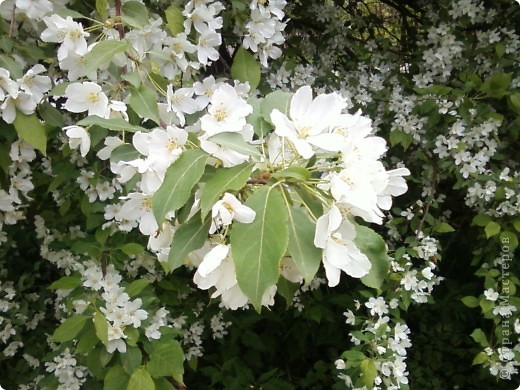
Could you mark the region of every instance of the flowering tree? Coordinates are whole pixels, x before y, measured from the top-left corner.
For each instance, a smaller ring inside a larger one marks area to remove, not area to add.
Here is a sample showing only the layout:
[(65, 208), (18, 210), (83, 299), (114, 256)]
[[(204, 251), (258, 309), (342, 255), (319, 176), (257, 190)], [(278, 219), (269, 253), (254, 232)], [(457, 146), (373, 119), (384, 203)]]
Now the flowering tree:
[(288, 4), (285, 0), (95, 1), (4, 0), (0, 4), (0, 169), (0, 342), (0, 384), (9, 389), (160, 389), (210, 387), (407, 389), (412, 386), (444, 389), (448, 385), (509, 387), (520, 366), (518, 268), (514, 260), (520, 229), (520, 179), (517, 159), (520, 101), (518, 6), (514, 1), (482, 2), (472, 0), (402, 3), (391, 1), (301, 1)]

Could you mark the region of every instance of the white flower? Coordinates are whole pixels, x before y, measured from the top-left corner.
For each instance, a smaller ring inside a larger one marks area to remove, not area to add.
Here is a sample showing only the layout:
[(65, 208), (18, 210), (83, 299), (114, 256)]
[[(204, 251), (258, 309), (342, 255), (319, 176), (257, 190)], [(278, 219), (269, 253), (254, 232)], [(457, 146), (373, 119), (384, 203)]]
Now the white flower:
[(367, 256), (360, 251), (353, 241), (356, 235), (355, 227), (348, 220), (343, 219), (340, 211), (337, 206), (333, 205), (329, 211), (317, 220), (314, 245), (319, 248), (323, 248), (323, 262), (330, 288), (336, 286), (339, 282), (341, 270), (342, 271), (353, 277), (360, 278), (368, 274), (371, 264)]
[(36, 102), (32, 99), (30, 94), (16, 90), (13, 94), (8, 95), (0, 107), (1, 111), (1, 115), (5, 122), (9, 123), (13, 123), (16, 117), (16, 110), (20, 110), (23, 114), (28, 115), (32, 114), (36, 108)]
[(490, 288), (485, 291), (484, 292), (484, 296), (485, 296), (487, 300), (495, 302), (499, 297), (499, 293), (494, 290), (495, 289)]
[(53, 10), (53, 4), (48, 0), (16, 0), (16, 7), (25, 13), (30, 19), (34, 19), (38, 20), (42, 18), (46, 14)]
[(73, 126), (68, 126), (63, 129), (66, 133), (69, 139), (69, 145), (71, 149), (75, 149), (80, 148), (80, 153), (82, 157), (86, 156), (90, 149), (91, 143), (90, 137), (87, 131), (83, 127), (72, 125)]
[(87, 43), (85, 38), (89, 36), (89, 33), (85, 32), (81, 24), (73, 21), (72, 17), (68, 16), (65, 19), (56, 14), (43, 18), (44, 21), (47, 27), (41, 34), (42, 41), (47, 42), (53, 42), (62, 43), (58, 51), (58, 60), (62, 60), (68, 56), (70, 52), (77, 53), (85, 53), (87, 49)]
[(372, 316), (377, 315), (381, 317), (382, 316), (388, 313), (388, 306), (385, 301), (383, 297), (379, 297), (375, 298), (371, 297), (368, 302), (365, 303), (365, 306), (370, 309), (370, 313)]
[(201, 129), (208, 135), (213, 135), (222, 132), (241, 132), (246, 124), (246, 117), (253, 112), (253, 108), (245, 100), (239, 97), (235, 88), (227, 84), (223, 84), (214, 92), (210, 100), (210, 105), (208, 109), (208, 113), (201, 118)]
[(43, 97), (45, 93), (49, 91), (52, 85), (51, 80), (48, 76), (39, 74), (47, 72), (46, 68), (42, 64), (37, 64), (30, 68), (26, 73), (20, 81), (19, 79), (21, 89), (30, 94), (35, 102), (39, 102)]
[(68, 99), (64, 106), (65, 109), (74, 113), (80, 113), (88, 110), (88, 115), (96, 115), (100, 117), (105, 117), (108, 112), (108, 99), (98, 84), (91, 82), (84, 82), (82, 83), (77, 83), (71, 84), (66, 88), (65, 95)]
[(235, 220), (242, 223), (252, 223), (256, 215), (255, 211), (244, 205), (233, 195), (229, 193), (225, 193), (221, 200), (217, 201), (212, 208), (212, 222), (209, 233), (214, 233), (220, 226), (227, 226), (231, 224), (232, 220)]
[(200, 34), (198, 41), (197, 48), (197, 54), (198, 60), (202, 65), (206, 65), (211, 61), (216, 61), (220, 56), (218, 52), (215, 48), (220, 46), (222, 42), (221, 35), (211, 30), (207, 30)]
[(329, 151), (339, 151), (343, 143), (343, 137), (338, 134), (330, 133), (331, 126), (337, 122), (342, 110), (347, 107), (338, 94), (324, 94), (318, 95), (313, 101), (312, 90), (309, 86), (303, 86), (294, 95), (291, 100), (289, 113), (290, 119), (287, 116), (276, 109), (271, 112), (271, 120), (275, 126), (275, 133), (281, 137), (287, 138), (294, 146), (297, 151), (302, 157), (307, 159), (313, 156), (315, 152), (313, 147), (319, 148)]

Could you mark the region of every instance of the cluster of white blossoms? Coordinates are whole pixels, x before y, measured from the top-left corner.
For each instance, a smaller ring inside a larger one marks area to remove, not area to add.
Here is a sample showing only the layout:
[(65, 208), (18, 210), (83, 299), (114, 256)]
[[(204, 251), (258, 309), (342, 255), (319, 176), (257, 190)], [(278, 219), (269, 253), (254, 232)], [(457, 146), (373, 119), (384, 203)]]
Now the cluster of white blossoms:
[(23, 114), (28, 115), (34, 113), (37, 105), (42, 99), (45, 93), (49, 91), (51, 87), (51, 79), (47, 76), (42, 74), (47, 73), (47, 69), (41, 64), (36, 64), (31, 68), (20, 78), (16, 80), (12, 80), (9, 70), (0, 67), (0, 114), (3, 120), (8, 123), (13, 123), (16, 117), (18, 111)]
[(45, 363), (46, 371), (53, 373), (58, 380), (59, 383), (57, 387), (58, 390), (80, 390), (83, 384), (86, 380), (88, 376), (88, 370), (87, 368), (77, 364), (77, 360), (67, 347), (62, 353), (54, 357), (53, 361)]
[(11, 144), (9, 155), (11, 162), (8, 169), (10, 183), (8, 191), (0, 189), (0, 246), (4, 240), (1, 231), (3, 231), (3, 225), (12, 225), (24, 218), (23, 208), (25, 202), (31, 200), (29, 193), (34, 187), (32, 180), (32, 171), (29, 164), (37, 157), (34, 148), (23, 140), (17, 140)]
[[(100, 308), (108, 322), (108, 339), (107, 352), (112, 353), (116, 350), (122, 353), (126, 352), (126, 344), (124, 340), (127, 337), (124, 332), (126, 327), (141, 328), (142, 322), (148, 318), (148, 311), (141, 309), (142, 301), (139, 297), (131, 301), (129, 296), (119, 284), (122, 280), (122, 276), (117, 272), (112, 264), (109, 264), (104, 274), (101, 267), (93, 262), (88, 261), (83, 264), (85, 268), (82, 274), (83, 286), (90, 289), (101, 292), (101, 297), (104, 302), (105, 306)], [(80, 315), (86, 308), (88, 304), (84, 301), (74, 301), (75, 309)], [(156, 322), (161, 320), (158, 318)]]
[[(356, 316), (351, 310), (345, 311), (346, 324), (352, 326), (358, 323), (361, 327), (361, 331), (370, 342), (366, 344), (370, 346), (370, 351), (375, 357), (375, 364), (377, 371), (373, 389), (398, 389), (403, 385), (408, 384), (408, 374), (406, 361), (407, 351), (412, 345), (409, 336), (411, 331), (406, 324), (391, 321), (389, 315), (389, 309), (397, 309), (398, 299), (392, 299), (388, 304), (382, 296), (376, 298), (372, 297), (363, 305), (369, 310), (369, 317)], [(346, 367), (344, 359), (338, 359), (335, 363), (336, 367), (340, 372), (339, 376), (349, 388), (353, 388), (353, 379), (343, 371)], [(362, 341), (352, 332), (350, 334), (352, 342), (356, 345), (360, 345)], [(355, 308), (360, 310), (360, 304)]]
[(286, 41), (282, 33), (287, 25), (283, 20), (285, 16), (284, 9), (287, 3), (286, 0), (273, 0), (267, 2), (263, 0), (252, 0), (249, 7), (251, 12), (249, 21), (245, 26), (246, 33), (243, 38), (243, 47), (257, 53), (261, 63), (264, 67), (268, 67), (268, 59), (276, 59), (281, 56), (282, 50), (278, 47)]
[[(497, 151), (498, 143), (494, 138), (498, 133), (498, 129), (501, 125), (501, 121), (497, 119), (490, 119), (480, 124), (467, 123), (462, 120), (456, 121), (451, 127), (448, 135), (438, 135), (436, 142), (436, 147), (433, 151), (441, 158), (451, 157), (463, 177), (467, 178), (471, 175), (484, 173), (490, 160)], [(473, 112), (474, 116), (477, 113)]]

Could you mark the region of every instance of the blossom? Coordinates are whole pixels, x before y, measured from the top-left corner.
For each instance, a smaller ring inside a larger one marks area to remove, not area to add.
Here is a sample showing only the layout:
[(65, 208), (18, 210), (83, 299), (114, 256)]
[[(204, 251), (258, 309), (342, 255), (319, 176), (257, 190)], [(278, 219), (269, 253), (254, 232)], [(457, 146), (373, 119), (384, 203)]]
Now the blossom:
[(68, 126), (63, 129), (66, 133), (69, 139), (69, 145), (71, 149), (75, 149), (80, 148), (80, 153), (82, 157), (85, 157), (90, 149), (91, 142), (90, 137), (87, 131), (83, 127), (72, 125), (73, 126)]
[(76, 83), (68, 85), (65, 91), (65, 95), (67, 98), (64, 108), (69, 111), (75, 113), (80, 113), (88, 110), (88, 115), (96, 115), (100, 117), (105, 117), (108, 109), (108, 99), (99, 85), (93, 82), (84, 82), (82, 83)]
[(63, 43), (58, 50), (58, 60), (62, 60), (68, 56), (70, 52), (75, 53), (85, 53), (87, 48), (87, 43), (85, 38), (89, 36), (90, 34), (84, 31), (81, 24), (73, 21), (72, 17), (68, 16), (65, 19), (55, 13), (51, 16), (45, 17), (43, 19), (47, 27), (41, 34), (42, 41), (47, 42), (52, 42)]
[(342, 139), (341, 135), (330, 132), (332, 124), (336, 123), (342, 111), (346, 106), (338, 94), (322, 94), (313, 99), (312, 94), (312, 89), (306, 85), (297, 90), (291, 100), (289, 113), (290, 119), (284, 114), (277, 109), (271, 111), (271, 120), (275, 126), (275, 133), (281, 137), (287, 138), (293, 145), (297, 151), (302, 157), (307, 159), (313, 156), (315, 152), (315, 147), (329, 151), (339, 151), (339, 145), (342, 145)]
[(217, 201), (212, 208), (212, 222), (209, 233), (214, 233), (220, 226), (227, 226), (231, 224), (232, 220), (235, 220), (242, 223), (252, 223), (256, 215), (255, 211), (244, 205), (233, 195), (229, 193), (225, 193), (221, 200)]
[(356, 235), (355, 226), (346, 219), (343, 219), (340, 210), (333, 204), (329, 211), (317, 220), (314, 242), (314, 245), (319, 248), (323, 248), (323, 262), (330, 288), (336, 286), (339, 282), (341, 270), (342, 271), (353, 277), (360, 278), (368, 274), (371, 264), (367, 256), (360, 251), (353, 241)]

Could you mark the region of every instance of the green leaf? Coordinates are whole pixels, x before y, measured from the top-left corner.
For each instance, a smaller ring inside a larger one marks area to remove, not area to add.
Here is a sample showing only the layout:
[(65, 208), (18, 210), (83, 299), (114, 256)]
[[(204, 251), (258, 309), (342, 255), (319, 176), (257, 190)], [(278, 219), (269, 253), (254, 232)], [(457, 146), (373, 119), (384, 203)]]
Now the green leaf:
[(475, 357), (472, 362), (472, 365), (480, 365), (486, 363), (489, 359), (488, 354), (487, 356), (486, 352), (482, 351), (483, 352), (479, 352)]
[(281, 171), (273, 173), (273, 177), (280, 179), (284, 179), (290, 181), (295, 181), (304, 182), (308, 181), (311, 177), (311, 173), (305, 167), (297, 166), (291, 166)]
[(481, 227), (485, 227), (488, 223), (492, 221), (492, 218), (489, 216), (485, 214), (479, 214), (474, 217), (471, 224), (474, 225)]
[(137, 296), (138, 294), (144, 290), (147, 286), (151, 284), (151, 281), (147, 279), (139, 279), (134, 281), (129, 285), (125, 288), (125, 292), (131, 297)]
[(279, 191), (272, 187), (264, 187), (254, 193), (245, 203), (257, 213), (255, 219), (251, 224), (234, 223), (230, 235), (232, 256), (236, 270), (238, 284), (240, 288), (252, 303), (256, 310), (260, 312), (264, 293), (272, 286), (277, 283), (279, 276), (279, 263), (288, 246), (287, 213), (283, 198)]
[(38, 106), (38, 111), (45, 124), (53, 127), (62, 128), (64, 125), (64, 121), (61, 112), (49, 104), (50, 103), (45, 102)]
[(244, 83), (248, 82), (253, 92), (256, 89), (260, 81), (261, 75), (260, 63), (256, 60), (254, 56), (241, 46), (237, 51), (234, 58), (233, 63), (231, 67), (231, 74), (233, 78), (238, 80)]
[(130, 256), (140, 254), (144, 252), (145, 248), (141, 245), (137, 243), (129, 243), (125, 244), (119, 248), (125, 254)]
[(290, 207), (288, 210), (288, 218), (287, 223), (289, 236), (288, 245), (288, 250), (298, 269), (303, 276), (305, 280), (307, 286), (314, 277), (320, 265), (322, 256), (322, 251), (314, 246), (315, 224), (302, 209), (295, 207)]
[(81, 279), (80, 277), (72, 276), (65, 276), (52, 283), (52, 284), (47, 288), (52, 290), (59, 289), (73, 289), (81, 285)]
[(126, 389), (129, 390), (155, 390), (155, 385), (153, 380), (146, 368), (142, 367), (133, 372), (130, 378), (128, 385)]
[(377, 368), (373, 360), (371, 359), (366, 359), (362, 361), (360, 365), (360, 369), (363, 375), (362, 377), (362, 381), (364, 385), (368, 388), (372, 388), (374, 384), (376, 376), (377, 376)]
[(173, 339), (168, 341), (159, 342), (154, 345), (152, 353), (150, 355), (150, 359), (146, 366), (148, 371), (153, 377), (171, 376), (178, 382), (182, 383), (182, 378), (184, 371), (183, 362), (184, 364), (184, 353), (179, 343)]
[(129, 25), (135, 28), (142, 29), (148, 22), (149, 16), (147, 7), (143, 4), (137, 1), (128, 1), (123, 5), (122, 10), (122, 19), (124, 23)]
[(272, 125), (270, 114), (274, 109), (278, 109), (279, 111), (289, 117), (289, 112), (290, 104), (293, 94), (288, 92), (276, 91), (269, 94), (264, 98), (260, 104), (261, 113), (264, 120)]
[(121, 118), (115, 118), (107, 119), (99, 117), (95, 115), (91, 115), (77, 122), (78, 125), (83, 126), (96, 125), (110, 130), (117, 131), (138, 132), (136, 131), (146, 132), (147, 130), (139, 126), (132, 125), (123, 119)]
[(105, 17), (108, 4), (108, 0), (96, 0), (95, 4), (97, 12), (101, 19)]
[(76, 315), (69, 318), (62, 323), (55, 331), (51, 339), (55, 342), (63, 342), (71, 340), (75, 338), (83, 328), (86, 322), (90, 317), (83, 315)]
[(493, 221), (491, 221), (485, 226), (485, 230), (486, 236), (488, 239), (493, 236), (498, 234), (500, 232), (501, 228), (501, 226), (497, 223)]
[(13, 124), (19, 137), (40, 151), (46, 157), (47, 135), (43, 125), (35, 114), (27, 115), (17, 111), (15, 120), (14, 120)]
[(508, 98), (511, 105), (516, 111), (520, 112), (520, 92), (516, 92), (518, 93), (511, 94)]
[(103, 389), (106, 390), (121, 389), (125, 389), (128, 385), (129, 380), (130, 378), (121, 365), (118, 364), (111, 367), (106, 374), (104, 381)]
[(520, 217), (513, 220), (513, 225), (516, 231), (520, 232)]
[(86, 325), (86, 329), (82, 333), (77, 344), (77, 351), (81, 354), (86, 354), (90, 352), (96, 345), (99, 341), (98, 337), (96, 336), (95, 329), (92, 323), (90, 322)]
[(211, 224), (211, 219), (209, 218), (205, 221), (201, 220), (200, 214), (196, 214), (191, 220), (186, 223), (181, 225), (175, 232), (168, 258), (168, 269), (170, 272), (181, 266), (184, 260), (189, 253), (202, 247), (208, 236), (208, 232)]
[(376, 233), (371, 229), (357, 224), (356, 229), (356, 235), (354, 242), (359, 249), (366, 255), (371, 262), (372, 266), (368, 274), (361, 279), (362, 283), (371, 288), (379, 289), (388, 274), (390, 264), (390, 260), (387, 254), (387, 249), (386, 244), (382, 237)]
[(165, 176), (164, 182), (154, 195), (152, 205), (154, 215), (159, 225), (161, 225), (167, 213), (178, 209), (186, 203), (190, 196), (192, 189), (199, 181), (204, 171), (206, 162), (208, 155), (198, 150), (192, 149), (184, 152), (168, 169)]
[(121, 363), (125, 372), (130, 375), (139, 367), (141, 366), (142, 358), (142, 354), (139, 348), (134, 346), (135, 347), (129, 346), (126, 352), (121, 354), (120, 357)]
[(480, 302), (478, 298), (471, 296), (466, 296), (461, 299), (464, 305), (470, 308), (474, 308), (479, 307), (479, 302)]
[(94, 315), (93, 320), (96, 332), (96, 334), (100, 341), (106, 346), (108, 345), (108, 323), (105, 317), (101, 312), (97, 311)]
[(110, 158), (111, 163), (117, 164), (120, 161), (129, 161), (134, 160), (140, 157), (140, 153), (130, 144), (124, 144), (117, 147), (112, 151)]
[(176, 35), (184, 32), (184, 18), (181, 10), (179, 7), (172, 5), (165, 10), (165, 14), (167, 22), (167, 25), (170, 31), (174, 35)]
[(349, 362), (359, 362), (363, 361), (367, 358), (366, 357), (361, 351), (353, 350), (349, 350), (342, 353), (341, 357)]
[(229, 190), (240, 191), (250, 177), (254, 164), (249, 163), (245, 163), (229, 168), (222, 168), (217, 170), (206, 183), (203, 188), (201, 193), (200, 202), (201, 212), (202, 218), (205, 218), (208, 213), (224, 192)]
[(104, 65), (108, 65), (115, 55), (119, 53), (123, 52), (128, 49), (129, 45), (128, 41), (110, 40), (106, 40), (98, 43), (93, 47), (91, 51), (87, 53), (84, 57), (84, 67), (83, 74), (86, 75), (98, 70), (98, 68)]
[(508, 252), (514, 252), (515, 250), (518, 246), (518, 236), (512, 231), (505, 231), (500, 234), (500, 241), (503, 253)]
[(132, 109), (142, 118), (146, 118), (150, 119), (156, 123), (156, 124), (160, 124), (160, 119), (158, 106), (157, 101), (157, 93), (141, 84), (141, 88), (131, 88), (131, 94), (129, 100), (129, 104)]
[(450, 225), (448, 223), (442, 222), (435, 226), (434, 231), (440, 233), (446, 233), (455, 231), (455, 229)]
[(482, 347), (486, 347), (490, 345), (489, 344), (486, 336), (483, 331), (479, 328), (477, 329), (475, 329), (470, 336), (472, 337), (475, 342), (479, 343)]
[(213, 142), (220, 145), (224, 147), (235, 151), (245, 155), (254, 156), (260, 157), (262, 155), (256, 146), (252, 145), (245, 141), (242, 135), (238, 133), (230, 132), (223, 132), (212, 136), (207, 139), (208, 141)]
[(252, 124), (255, 134), (260, 137), (264, 137), (271, 131), (273, 127), (267, 122), (265, 120), (262, 116), (261, 109), (261, 103), (263, 100), (253, 96), (248, 99), (248, 103), (253, 107), (253, 111), (246, 119), (247, 123)]
[(277, 284), (277, 293), (281, 295), (285, 300), (287, 304), (287, 307), (290, 307), (293, 299), (294, 295), (299, 288), (300, 284), (292, 282), (286, 279), (281, 275)]

